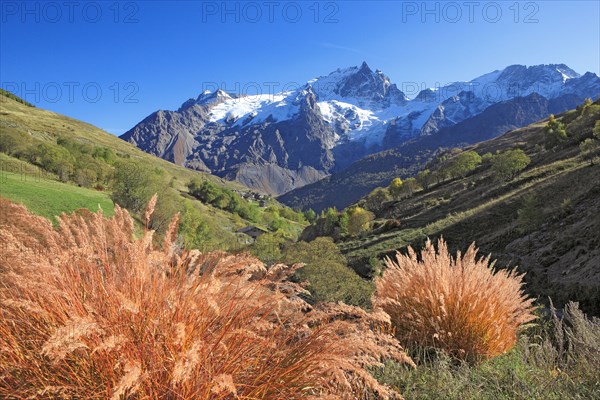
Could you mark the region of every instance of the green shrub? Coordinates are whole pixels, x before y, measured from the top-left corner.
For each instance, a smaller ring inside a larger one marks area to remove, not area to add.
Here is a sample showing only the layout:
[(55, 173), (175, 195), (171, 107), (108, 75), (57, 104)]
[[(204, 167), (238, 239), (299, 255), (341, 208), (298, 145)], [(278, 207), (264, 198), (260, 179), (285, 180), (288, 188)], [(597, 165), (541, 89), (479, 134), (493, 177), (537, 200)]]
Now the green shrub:
[(111, 197), (114, 202), (127, 209), (136, 213), (141, 212), (145, 207), (153, 195), (164, 191), (164, 183), (160, 175), (157, 171), (147, 168), (147, 165), (138, 161), (128, 161), (124, 160), (115, 163), (115, 173), (113, 179), (113, 192)]
[(590, 165), (593, 165), (595, 157), (600, 149), (600, 142), (595, 139), (588, 138), (583, 141), (579, 144), (580, 152), (585, 160), (590, 161)]
[(308, 289), (311, 294), (311, 299), (314, 303), (331, 301), (336, 302), (341, 301), (347, 304), (359, 306), (368, 309), (371, 304), (370, 300), (374, 287), (372, 283), (361, 278), (348, 266), (345, 258), (330, 237), (320, 237), (311, 242), (301, 242), (289, 244), (284, 248), (283, 257), (283, 262), (288, 264), (302, 263), (306, 265), (295, 273), (295, 279), (301, 282), (305, 281), (309, 283)]

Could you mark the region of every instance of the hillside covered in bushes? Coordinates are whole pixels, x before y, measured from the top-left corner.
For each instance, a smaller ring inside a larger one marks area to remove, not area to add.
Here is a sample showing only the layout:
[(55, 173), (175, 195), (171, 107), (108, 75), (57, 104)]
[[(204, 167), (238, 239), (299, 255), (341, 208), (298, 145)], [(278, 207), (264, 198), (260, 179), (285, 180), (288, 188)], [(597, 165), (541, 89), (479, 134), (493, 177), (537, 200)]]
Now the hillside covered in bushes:
[[(600, 316), (600, 243), (598, 234), (600, 227), (600, 103), (588, 101), (577, 109), (507, 133), (498, 138), (461, 149), (450, 149), (440, 154), (415, 176), (404, 180), (394, 179), (389, 186), (376, 189), (356, 204), (339, 212), (334, 209), (325, 210), (316, 222), (305, 230), (301, 237), (307, 241), (322, 235), (332, 237), (353, 268), (363, 276), (376, 274), (384, 257), (410, 245), (421, 248), (428, 238), (445, 237), (451, 249), (465, 249), (475, 240), (484, 254), (490, 254), (501, 264), (525, 272), (529, 292), (545, 303), (550, 295), (559, 305), (571, 300), (579, 301), (583, 309)], [(371, 220), (354, 234), (347, 229), (349, 212), (360, 209), (372, 214)]]

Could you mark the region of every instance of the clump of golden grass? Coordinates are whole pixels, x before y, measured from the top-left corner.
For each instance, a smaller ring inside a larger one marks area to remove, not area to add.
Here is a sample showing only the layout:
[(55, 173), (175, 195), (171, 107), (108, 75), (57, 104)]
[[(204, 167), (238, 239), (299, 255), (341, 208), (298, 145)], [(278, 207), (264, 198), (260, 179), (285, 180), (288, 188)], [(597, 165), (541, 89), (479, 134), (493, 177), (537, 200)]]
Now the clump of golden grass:
[(492, 357), (504, 353), (513, 347), (517, 341), (517, 332), (520, 326), (534, 319), (531, 299), (527, 299), (522, 290), (522, 276), (513, 271), (501, 270), (495, 272), (489, 258), (477, 258), (477, 250), (473, 243), (462, 257), (459, 251), (456, 258), (452, 258), (443, 239), (439, 239), (437, 251), (429, 239), (419, 258), (412, 248), (408, 247), (408, 255), (397, 254), (395, 262), (388, 258), (386, 262), (387, 268), (382, 277), (376, 280), (376, 291), (373, 302), (374, 306), (388, 313), (396, 330), (396, 334), (402, 345), (423, 348), (432, 347), (444, 350), (453, 356), (462, 359), (473, 360)]
[[(54, 229), (49, 221), (31, 214), (23, 207), (0, 198), (0, 241), (3, 245), (0, 269), (0, 398), (153, 398), (176, 399), (272, 398), (283, 399), (318, 398), (360, 398), (371, 392), (385, 399), (398, 394), (379, 383), (366, 372), (366, 367), (377, 365), (385, 358), (413, 364), (390, 332), (389, 316), (382, 312), (368, 313), (358, 308), (339, 304), (327, 304), (312, 308), (299, 297), (304, 288), (287, 280), (296, 268), (278, 264), (268, 269), (258, 260), (248, 255), (185, 253), (173, 245), (176, 221), (171, 224), (161, 249), (153, 248), (153, 231), (146, 230), (140, 239), (134, 239), (132, 218), (117, 205), (114, 218), (107, 219), (100, 213), (83, 212), (61, 216), (59, 227)], [(144, 218), (147, 225), (151, 214), (150, 208)]]

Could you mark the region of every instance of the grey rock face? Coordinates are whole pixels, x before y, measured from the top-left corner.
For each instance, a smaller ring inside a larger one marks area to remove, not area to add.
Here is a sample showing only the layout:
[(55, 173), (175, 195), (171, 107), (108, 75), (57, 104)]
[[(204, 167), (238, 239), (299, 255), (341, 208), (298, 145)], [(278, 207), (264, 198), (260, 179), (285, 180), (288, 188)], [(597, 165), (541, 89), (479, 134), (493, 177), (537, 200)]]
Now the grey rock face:
[[(378, 70), (373, 72), (365, 62), (355, 72), (351, 72), (333, 87), (331, 88), (333, 92), (345, 98), (355, 98), (375, 102), (381, 102), (385, 107), (392, 102), (400, 104), (404, 103), (407, 99), (403, 92), (398, 89), (396, 85), (391, 83), (388, 77)], [(324, 87), (323, 93), (330, 88)]]
[[(422, 90), (414, 100), (409, 100), (387, 76), (364, 63), (360, 66), (341, 69), (310, 81), (298, 89), (269, 96), (241, 96), (220, 90), (203, 92), (198, 97), (186, 100), (177, 111), (156, 111), (120, 137), (145, 151), (180, 165), (239, 181), (251, 187), (273, 194), (281, 194), (314, 182), (346, 168), (363, 157), (398, 146), (417, 137), (426, 136), (436, 137), (438, 133), (480, 115), (492, 105), (536, 93), (548, 100), (548, 112), (558, 113), (588, 97), (597, 98), (600, 93), (600, 78), (591, 72), (581, 76), (563, 64), (543, 65), (528, 67), (516, 65), (484, 75), (469, 82), (456, 82), (441, 88)], [(531, 119), (524, 115), (523, 121)]]
[(547, 116), (559, 107), (563, 111), (574, 108), (581, 103), (581, 99), (572, 95), (565, 95), (551, 101), (533, 92), (528, 96), (509, 100), (490, 106), (480, 114), (451, 126), (444, 128), (432, 135), (422, 135), (380, 152), (371, 154), (332, 174), (325, 179), (291, 191), (279, 197), (278, 200), (291, 207), (305, 209), (311, 208), (318, 212), (328, 207), (334, 206), (341, 209), (357, 201), (378, 186), (387, 186), (393, 178), (414, 176), (427, 160), (441, 147), (447, 148), (464, 146), (495, 138), (510, 130), (528, 125)]
[(279, 122), (270, 119), (257, 124), (250, 124), (245, 126), (221, 124), (210, 121), (210, 110), (231, 96), (223, 93), (202, 96), (185, 102), (178, 111), (159, 111), (152, 114), (121, 137), (127, 141), (152, 154), (189, 168), (209, 172), (230, 179), (240, 181), (248, 186), (270, 193), (281, 193), (316, 181), (326, 176), (334, 165), (333, 156), (330, 149), (333, 145), (335, 137), (333, 130), (323, 119), (316, 104), (315, 93), (307, 91), (297, 99), (299, 112), (295, 118)]

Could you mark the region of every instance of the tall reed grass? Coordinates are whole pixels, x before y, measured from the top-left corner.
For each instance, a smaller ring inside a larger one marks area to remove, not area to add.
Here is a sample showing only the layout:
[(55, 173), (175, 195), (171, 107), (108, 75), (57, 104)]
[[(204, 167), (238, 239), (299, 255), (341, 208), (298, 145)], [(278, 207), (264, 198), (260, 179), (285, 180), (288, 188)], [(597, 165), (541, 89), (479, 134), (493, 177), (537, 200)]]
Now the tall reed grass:
[[(278, 265), (268, 268), (251, 256), (220, 253), (183, 252), (173, 244), (178, 220), (172, 222), (160, 246), (153, 246), (153, 232), (147, 229), (139, 239), (134, 238), (134, 223), (126, 211), (116, 206), (114, 218), (84, 211), (71, 215), (62, 215), (56, 230), (46, 219), (32, 215), (25, 208), (0, 198), (0, 240), (2, 247), (0, 272), (0, 398), (70, 398), (255, 399), (366, 398), (370, 393), (381, 398), (397, 398), (399, 394), (378, 382), (365, 370), (387, 358), (414, 365), (391, 333), (389, 316), (382, 312), (367, 313), (360, 308), (330, 303), (312, 307), (302, 300), (303, 287), (286, 279), (298, 268)], [(148, 227), (152, 214), (152, 202), (144, 217)]]
[(494, 270), (489, 258), (477, 258), (477, 250), (473, 244), (464, 255), (459, 252), (454, 259), (449, 253), (446, 243), (440, 238), (437, 251), (429, 240), (419, 257), (410, 246), (407, 255), (398, 253), (395, 261), (388, 258), (386, 262), (387, 268), (382, 277), (376, 280), (376, 292), (374, 296), (374, 306), (390, 314), (398, 338), (404, 346), (442, 349), (457, 358), (471, 360), (494, 357), (511, 349), (517, 341), (517, 333), (520, 326), (534, 319), (532, 301), (522, 292), (522, 276), (507, 270)]

